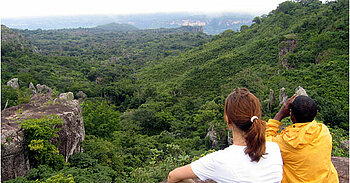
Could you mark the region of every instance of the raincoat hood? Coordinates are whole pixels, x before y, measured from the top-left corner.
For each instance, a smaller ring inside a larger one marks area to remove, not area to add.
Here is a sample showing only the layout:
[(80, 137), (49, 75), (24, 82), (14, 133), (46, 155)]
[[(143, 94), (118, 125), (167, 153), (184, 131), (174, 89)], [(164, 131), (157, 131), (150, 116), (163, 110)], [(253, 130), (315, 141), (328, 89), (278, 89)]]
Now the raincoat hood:
[(318, 139), (322, 138), (329, 133), (328, 129), (323, 128), (324, 125), (315, 121), (311, 121), (313, 122), (300, 123), (296, 123), (288, 127), (281, 132), (282, 137), (285, 142), (294, 148), (299, 149), (300, 149), (306, 146), (306, 145), (315, 144), (320, 141)]

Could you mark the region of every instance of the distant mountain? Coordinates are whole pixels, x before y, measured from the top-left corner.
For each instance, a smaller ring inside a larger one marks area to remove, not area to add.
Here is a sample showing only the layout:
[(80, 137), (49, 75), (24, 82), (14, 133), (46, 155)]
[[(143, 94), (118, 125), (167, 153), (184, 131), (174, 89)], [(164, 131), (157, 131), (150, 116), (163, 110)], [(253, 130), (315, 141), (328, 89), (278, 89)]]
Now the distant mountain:
[(18, 49), (22, 51), (27, 51), (34, 53), (39, 53), (39, 51), (37, 47), (35, 46), (28, 40), (20, 34), (16, 33), (16, 32), (9, 28), (4, 25), (1, 25), (1, 43), (2, 47), (1, 51), (2, 55), (12, 52), (16, 49)]
[(97, 26), (94, 28), (97, 29), (113, 31), (131, 31), (138, 30), (138, 28), (132, 25), (128, 24), (111, 23), (108, 24)]
[(210, 34), (217, 34), (223, 32), (228, 29), (239, 30), (242, 25), (251, 25), (255, 15), (241, 14), (230, 13), (219, 15), (194, 15), (187, 13), (164, 13), (160, 14), (149, 14), (127, 15), (100, 15), (78, 16), (50, 17), (17, 18), (2, 19), (2, 24), (3, 24), (11, 28), (35, 30), (36, 29), (52, 29), (75, 28), (91, 28), (102, 25), (111, 23), (126, 24), (132, 25), (140, 29), (173, 28), (183, 26), (202, 26), (205, 33)]

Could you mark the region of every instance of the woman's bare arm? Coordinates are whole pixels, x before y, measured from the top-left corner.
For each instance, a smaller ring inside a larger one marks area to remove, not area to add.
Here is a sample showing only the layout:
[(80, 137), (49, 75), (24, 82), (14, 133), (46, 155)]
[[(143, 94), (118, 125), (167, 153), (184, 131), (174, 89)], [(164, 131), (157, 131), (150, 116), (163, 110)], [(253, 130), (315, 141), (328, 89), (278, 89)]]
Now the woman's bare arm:
[(185, 179), (196, 178), (198, 178), (197, 177), (192, 170), (192, 169), (189, 163), (188, 165), (187, 165), (180, 167), (177, 168), (170, 172), (168, 176), (168, 183), (175, 183)]

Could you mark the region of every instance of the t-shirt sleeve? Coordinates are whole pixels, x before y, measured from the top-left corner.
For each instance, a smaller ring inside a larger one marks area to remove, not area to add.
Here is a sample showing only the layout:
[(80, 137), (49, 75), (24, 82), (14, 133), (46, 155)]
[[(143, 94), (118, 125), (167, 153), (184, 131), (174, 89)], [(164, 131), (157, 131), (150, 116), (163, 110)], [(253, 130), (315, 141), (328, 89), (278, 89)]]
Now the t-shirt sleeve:
[(210, 154), (209, 154), (191, 163), (191, 166), (192, 170), (194, 173), (199, 179), (205, 181), (203, 180), (211, 179), (214, 177), (215, 165), (214, 157), (217, 153), (215, 152)]

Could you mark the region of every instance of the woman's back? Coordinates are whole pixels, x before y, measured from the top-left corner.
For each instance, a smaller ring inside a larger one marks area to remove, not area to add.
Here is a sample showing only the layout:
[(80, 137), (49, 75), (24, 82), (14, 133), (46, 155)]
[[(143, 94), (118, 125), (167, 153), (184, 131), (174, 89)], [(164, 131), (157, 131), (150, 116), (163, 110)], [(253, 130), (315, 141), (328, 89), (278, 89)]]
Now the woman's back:
[(281, 182), (283, 169), (282, 168), (283, 165), (279, 147), (276, 143), (270, 142), (266, 142), (266, 154), (261, 158), (259, 162), (251, 161), (250, 155), (245, 154), (244, 150), (247, 146), (242, 146), (232, 145), (227, 148), (223, 150), (217, 151), (206, 156), (192, 163), (191, 167), (194, 173), (202, 180), (211, 179), (219, 183), (232, 183), (237, 182), (241, 183), (256, 182), (268, 183)]

